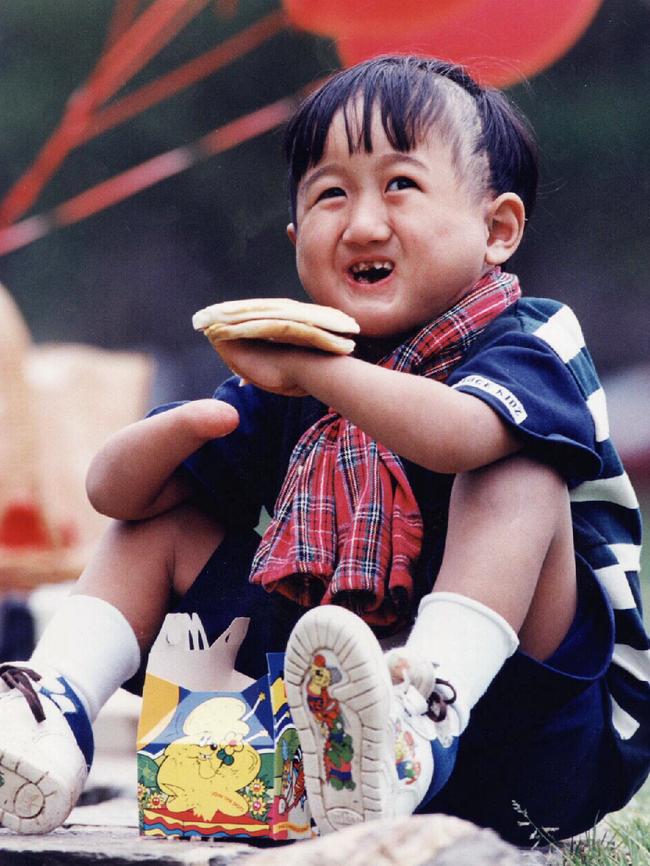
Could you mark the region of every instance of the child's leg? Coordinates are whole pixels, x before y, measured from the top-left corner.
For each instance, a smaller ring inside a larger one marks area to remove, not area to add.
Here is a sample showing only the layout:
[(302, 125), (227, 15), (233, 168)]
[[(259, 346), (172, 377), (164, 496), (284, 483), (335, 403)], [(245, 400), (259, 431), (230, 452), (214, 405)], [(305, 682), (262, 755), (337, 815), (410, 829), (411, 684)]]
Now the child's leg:
[[(577, 596), (567, 489), (552, 471), (522, 457), (515, 457), (457, 478), (453, 489), (444, 559), (433, 593), (424, 599), (405, 649), (390, 651), (388, 661), (395, 685), (383, 674), (380, 648), (360, 621), (320, 608), (309, 612), (297, 627), (288, 648), (286, 666), (287, 688), (304, 749), (308, 792), (323, 831), (327, 831), (357, 821), (411, 811), (431, 799), (452, 773), (457, 738), (467, 724), (470, 711), (516, 646), (520, 630), (528, 652), (544, 657), (556, 648), (571, 624)], [(325, 699), (318, 680), (330, 677)], [(544, 617), (552, 619), (551, 628), (544, 628)], [(345, 777), (341, 785), (341, 760)]]
[(458, 694), (455, 708), (462, 731), (466, 726), (472, 706), (476, 703), (510, 654), (516, 649), (517, 634), (522, 651), (543, 661), (560, 645), (573, 620), (576, 608), (576, 572), (569, 501), (566, 486), (553, 470), (520, 455), (472, 472), (457, 476), (452, 492), (447, 536), (442, 564), (432, 593), (423, 599), (405, 650), (411, 662), (413, 680), (419, 688), (421, 679), (430, 673), (430, 663), (437, 664), (440, 677), (451, 680)]
[(444, 557), (433, 592), (456, 592), (482, 603), (501, 615), (519, 635), (521, 650), (540, 660), (549, 656), (559, 645), (570, 627), (576, 608), (576, 575), (569, 496), (564, 482), (553, 470), (520, 455), (457, 477), (452, 492)]
[(108, 530), (72, 591), (73, 596), (78, 594), (100, 598), (119, 610), (132, 628), (141, 651), (148, 650), (157, 635), (165, 615), (168, 611), (171, 593), (184, 595), (207, 560), (223, 539), (223, 530), (210, 515), (192, 505), (182, 505), (155, 518), (139, 522), (115, 522)]
[(47, 832), (64, 820), (81, 792), (92, 757), (92, 721), (110, 695), (140, 667), (141, 653), (150, 647), (166, 614), (172, 589), (182, 595), (221, 540), (222, 532), (212, 519), (191, 506), (183, 506), (153, 519), (137, 523), (114, 523), (101, 542), (71, 595), (63, 601), (45, 630), (29, 662), (0, 666), (0, 774), (5, 782), (0, 788), (0, 824), (20, 832)]

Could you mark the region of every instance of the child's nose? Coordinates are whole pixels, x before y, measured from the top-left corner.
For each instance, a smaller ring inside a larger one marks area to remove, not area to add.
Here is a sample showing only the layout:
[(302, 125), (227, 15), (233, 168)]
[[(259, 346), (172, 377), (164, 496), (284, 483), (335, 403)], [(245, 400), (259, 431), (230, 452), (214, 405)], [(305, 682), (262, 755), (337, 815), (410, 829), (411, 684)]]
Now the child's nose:
[(343, 236), (343, 240), (349, 243), (361, 244), (385, 241), (390, 237), (391, 230), (387, 212), (384, 203), (374, 197), (363, 197), (353, 203), (349, 209), (347, 224)]

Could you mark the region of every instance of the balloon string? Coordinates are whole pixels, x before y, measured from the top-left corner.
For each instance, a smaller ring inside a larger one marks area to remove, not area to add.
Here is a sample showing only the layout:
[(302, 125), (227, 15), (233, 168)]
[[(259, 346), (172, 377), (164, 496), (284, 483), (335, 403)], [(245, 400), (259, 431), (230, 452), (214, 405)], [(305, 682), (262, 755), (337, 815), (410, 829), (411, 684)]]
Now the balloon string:
[(104, 52), (117, 41), (118, 38), (128, 29), (135, 18), (140, 4), (140, 0), (116, 0), (115, 5), (109, 26), (106, 39)]
[[(30, 208), (71, 151), (86, 141), (196, 82), (255, 48), (281, 30), (286, 24), (283, 12), (272, 13), (210, 51), (132, 93), (102, 111), (98, 111), (101, 105), (133, 75), (205, 6), (209, 0), (157, 0), (130, 25), (129, 18), (137, 11), (132, 3), (128, 6), (118, 0), (107, 41), (107, 46), (88, 82), (71, 96), (61, 121), (32, 164), (11, 188), (0, 205), (0, 226), (10, 227)], [(25, 226), (13, 236), (27, 238), (42, 219), (35, 218), (29, 233)]]
[(100, 57), (87, 83), (76, 91), (69, 100), (62, 120), (33, 163), (12, 187), (0, 206), (0, 225), (10, 225), (29, 209), (47, 183), (71, 151), (83, 140), (92, 112), (128, 79), (127, 71), (134, 74), (199, 11), (198, 3), (205, 5), (209, 0), (155, 0)]
[(115, 204), (153, 185), (178, 174), (205, 159), (234, 147), (243, 142), (267, 132), (288, 120), (295, 110), (300, 99), (315, 83), (294, 97), (283, 98), (214, 130), (191, 144), (163, 153), (84, 191), (48, 212), (25, 219), (0, 230), (0, 256), (13, 252), (43, 237), (58, 228), (75, 223)]
[(263, 18), (245, 30), (176, 69), (141, 87), (104, 109), (93, 117), (87, 130), (87, 140), (127, 120), (163, 100), (196, 83), (214, 72), (253, 50), (278, 33), (285, 27), (286, 21), (284, 14), (280, 11), (276, 11)]
[(100, 58), (86, 85), (95, 106), (102, 104), (127, 82), (208, 4), (211, 0), (156, 0), (138, 16), (132, 24)]

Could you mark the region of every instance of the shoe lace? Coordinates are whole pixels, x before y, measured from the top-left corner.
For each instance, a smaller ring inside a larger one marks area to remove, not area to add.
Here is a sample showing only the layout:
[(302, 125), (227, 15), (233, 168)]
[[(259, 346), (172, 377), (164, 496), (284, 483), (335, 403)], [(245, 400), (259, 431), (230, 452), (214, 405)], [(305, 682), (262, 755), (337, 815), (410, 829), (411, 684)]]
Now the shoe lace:
[[(427, 700), (427, 715), (435, 722), (441, 722), (446, 719), (448, 707), (452, 705), (457, 699), (457, 694), (456, 690), (450, 682), (436, 677), (434, 689)], [(437, 689), (440, 686), (450, 691), (448, 696)]]
[[(450, 682), (441, 678), (435, 678), (433, 690), (426, 699), (412, 683), (408, 670), (402, 670), (402, 682), (393, 685), (396, 694), (404, 706), (410, 705), (412, 712), (426, 714), (435, 722), (441, 722), (446, 719), (449, 706), (453, 705), (457, 698), (457, 691)], [(418, 708), (422, 702), (421, 710)]]
[(32, 713), (36, 721), (40, 723), (45, 720), (45, 713), (40, 699), (31, 681), (37, 682), (41, 679), (41, 675), (29, 668), (25, 667), (21, 667), (11, 664), (2, 664), (0, 667), (0, 679), (11, 689), (17, 689), (23, 694)]

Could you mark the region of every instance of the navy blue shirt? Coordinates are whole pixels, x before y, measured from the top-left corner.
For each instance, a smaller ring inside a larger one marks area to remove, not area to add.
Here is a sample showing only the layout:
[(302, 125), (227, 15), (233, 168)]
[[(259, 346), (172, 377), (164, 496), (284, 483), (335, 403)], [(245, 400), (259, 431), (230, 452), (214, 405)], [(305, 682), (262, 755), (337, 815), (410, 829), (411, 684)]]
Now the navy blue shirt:
[[(639, 583), (641, 523), (637, 499), (610, 438), (605, 398), (576, 317), (567, 306), (545, 299), (522, 299), (490, 323), (446, 380), (448, 385), (485, 401), (521, 440), (523, 452), (555, 468), (565, 479), (570, 492), (576, 552), (603, 586), (612, 608), (616, 632), (613, 662), (608, 677), (613, 698), (613, 724), (623, 740), (634, 736), (641, 722), (646, 725), (650, 703), (650, 643), (644, 629), (641, 614)], [(312, 397), (289, 398), (271, 394), (233, 378), (220, 385), (214, 396), (233, 405), (240, 414), (240, 426), (229, 436), (211, 441), (186, 461), (185, 467), (203, 500), (227, 526), (256, 527), (263, 507), (271, 514), (293, 449), (303, 432), (328, 410)], [(424, 521), (424, 544), (415, 580), (416, 599), (431, 589), (439, 567), (446, 531), (448, 507), (453, 478), (403, 461)]]

